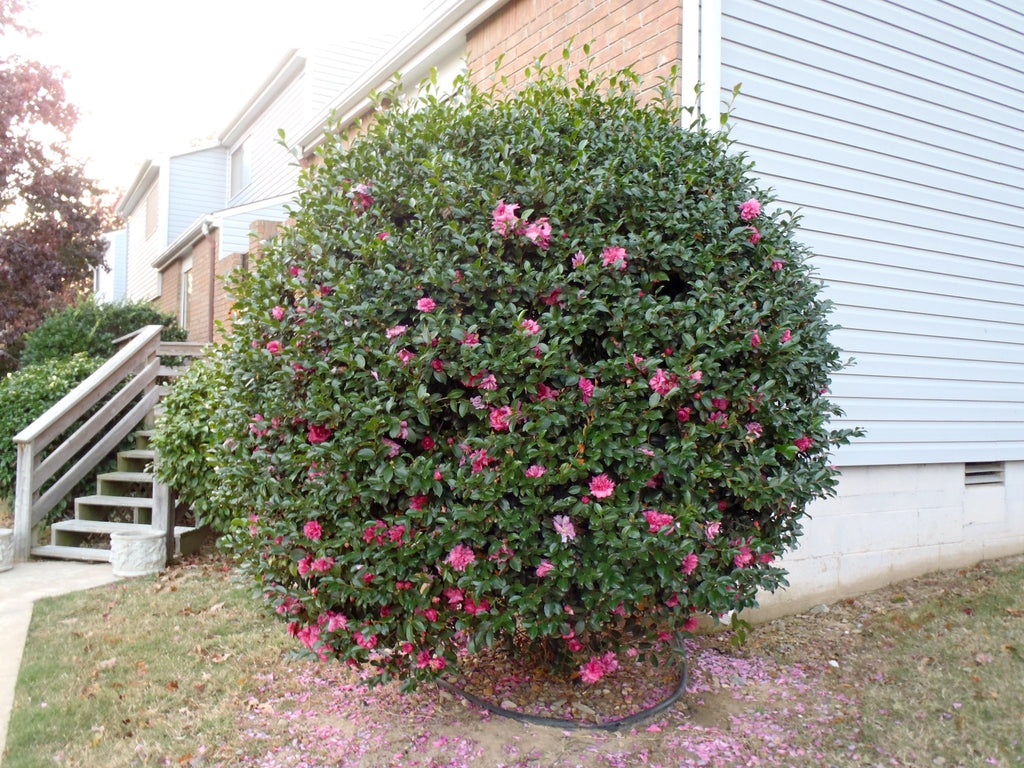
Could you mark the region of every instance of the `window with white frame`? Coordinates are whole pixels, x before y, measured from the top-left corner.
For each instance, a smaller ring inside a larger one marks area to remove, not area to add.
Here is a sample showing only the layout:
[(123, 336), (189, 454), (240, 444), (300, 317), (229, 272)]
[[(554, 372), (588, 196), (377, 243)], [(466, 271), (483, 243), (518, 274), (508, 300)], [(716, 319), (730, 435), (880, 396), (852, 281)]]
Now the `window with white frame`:
[(251, 142), (248, 138), (236, 147), (231, 156), (231, 163), (230, 196), (234, 197), (251, 183)]

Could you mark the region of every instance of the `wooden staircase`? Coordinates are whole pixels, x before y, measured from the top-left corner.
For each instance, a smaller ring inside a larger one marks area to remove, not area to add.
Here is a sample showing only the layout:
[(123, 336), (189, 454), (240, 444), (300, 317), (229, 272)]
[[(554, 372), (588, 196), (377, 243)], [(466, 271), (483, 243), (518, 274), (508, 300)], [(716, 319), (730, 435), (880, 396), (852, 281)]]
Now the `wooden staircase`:
[[(156, 454), (149, 446), (149, 440), (153, 433), (149, 428), (132, 433), (137, 447), (117, 452), (116, 471), (97, 474), (97, 494), (75, 498), (74, 503), (75, 518), (54, 523), (51, 527), (51, 544), (32, 547), (31, 554), (37, 557), (100, 561), (110, 561), (110, 533), (152, 527), (154, 475), (151, 468)], [(174, 555), (189, 554), (200, 548), (202, 532), (191, 526), (174, 526)]]
[[(180, 374), (182, 368), (165, 366), (163, 357), (187, 360), (204, 355), (204, 344), (186, 342), (162, 342), (160, 325), (148, 325), (116, 342), (122, 345), (116, 354), (14, 438), (18, 453), (14, 511), (14, 563), (38, 557), (110, 561), (110, 535), (137, 530), (160, 531), (166, 541), (167, 558), (191, 552), (200, 545), (201, 533), (194, 528), (174, 526), (174, 504), (170, 488), (156, 480), (152, 469), (155, 456), (150, 444), (153, 415), (166, 391), (164, 383)], [(49, 544), (42, 544), (47, 514), (92, 475), (96, 477), (96, 493), (74, 499), (74, 518), (50, 524)], [(96, 473), (111, 453), (116, 451), (117, 471)], [(135, 448), (120, 448), (131, 438)]]

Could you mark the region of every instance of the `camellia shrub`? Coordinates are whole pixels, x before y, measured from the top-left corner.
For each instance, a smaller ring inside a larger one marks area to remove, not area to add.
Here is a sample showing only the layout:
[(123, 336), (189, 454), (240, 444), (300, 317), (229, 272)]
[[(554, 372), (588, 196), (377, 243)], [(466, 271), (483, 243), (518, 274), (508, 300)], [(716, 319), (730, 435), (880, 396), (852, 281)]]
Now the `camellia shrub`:
[(631, 71), (567, 81), (560, 70), (544, 68), (515, 95), (462, 83), (453, 97), (442, 100), (430, 89), (413, 104), (380, 106), (371, 125), (349, 146), (329, 135), (304, 180), (294, 219), (249, 275), (235, 282), (237, 315), (225, 355), (221, 479), (223, 501), (236, 515), (229, 541), (292, 633), (317, 655), (368, 664), (370, 679), (425, 680), (437, 675), (465, 652), (498, 645), (545, 659), (592, 683), (629, 656), (695, 627), (698, 614), (719, 616), (753, 606), (758, 592), (785, 583), (776, 559), (797, 542), (805, 506), (835, 486), (828, 450), (850, 436), (828, 426), (837, 409), (827, 398), (830, 375), (841, 366), (822, 299), (789, 215), (777, 211), (725, 134), (685, 121), (670, 92), (644, 105)]
[(157, 479), (174, 489), (178, 501), (191, 509), (197, 525), (210, 525), (221, 533), (229, 528), (234, 508), (234, 504), (223, 504), (219, 502), (217, 464), (220, 453), (216, 450), (217, 418), (218, 410), (210, 406), (222, 399), (218, 356), (214, 355), (196, 360), (170, 385), (170, 390), (162, 402), (162, 411), (157, 419), (152, 445), (156, 453), (155, 472)]

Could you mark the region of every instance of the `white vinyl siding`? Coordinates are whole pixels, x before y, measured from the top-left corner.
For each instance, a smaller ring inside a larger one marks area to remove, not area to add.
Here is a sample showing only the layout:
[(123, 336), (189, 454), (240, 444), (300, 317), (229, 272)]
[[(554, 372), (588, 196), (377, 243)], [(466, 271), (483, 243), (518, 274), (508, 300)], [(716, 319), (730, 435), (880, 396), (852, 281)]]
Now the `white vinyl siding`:
[(286, 205), (282, 203), (263, 207), (248, 209), (235, 213), (229, 211), (224, 213), (220, 223), (220, 244), (219, 253), (221, 258), (238, 253), (244, 253), (249, 250), (250, 234), (254, 222), (263, 220), (268, 221), (285, 221), (288, 216), (286, 209)]
[[(156, 203), (160, 197), (161, 178), (157, 178), (140, 198), (140, 204), (127, 214), (126, 229), (126, 237), (128, 258), (125, 273), (125, 297), (130, 300), (149, 300), (157, 297), (159, 293), (157, 273), (151, 266), (153, 259), (162, 251), (164, 244), (158, 236), (160, 229), (160, 217)], [(151, 234), (147, 234), (151, 229), (149, 218), (149, 211), (157, 212), (157, 223)]]
[[(230, 149), (234, 152), (244, 145), (244, 151), (249, 170), (249, 181), (228, 198), (229, 207), (242, 205), (296, 191), (298, 170), (295, 158), (279, 142), (278, 130), (284, 130), (287, 135), (294, 132), (309, 112), (306, 90), (307, 75), (301, 72), (266, 109), (258, 115), (240, 141)], [(226, 183), (222, 179), (222, 190)]]
[(819, 0), (722, 0), (722, 94), (727, 101), (735, 84), (743, 84), (732, 115), (732, 136), (756, 163), (755, 174), (778, 194), (780, 207), (797, 209), (802, 216), (799, 238), (815, 252), (815, 265), (836, 307), (834, 340), (857, 364), (835, 377), (832, 391), (847, 415), (839, 424), (864, 426), (868, 436), (837, 452), (837, 464), (855, 465), (1014, 460), (1024, 458), (1024, 160), (1024, 13), (987, 0), (939, 2), (864, 0), (853, 5)]
[(193, 224), (197, 217), (224, 206), (224, 177), (227, 161), (227, 152), (220, 146), (171, 157), (167, 163), (170, 187), (169, 192), (167, 239), (163, 246), (167, 246)]

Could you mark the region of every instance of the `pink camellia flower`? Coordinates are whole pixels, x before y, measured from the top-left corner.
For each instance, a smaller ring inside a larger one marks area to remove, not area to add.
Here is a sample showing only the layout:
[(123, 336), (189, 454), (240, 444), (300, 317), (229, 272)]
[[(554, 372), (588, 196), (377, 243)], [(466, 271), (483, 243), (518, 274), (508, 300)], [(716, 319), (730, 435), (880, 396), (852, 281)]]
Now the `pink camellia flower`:
[(697, 617), (691, 615), (686, 621), (683, 625), (682, 630), (688, 632), (692, 632), (696, 631), (699, 625), (699, 621)]
[(442, 360), (434, 358), (436, 359), (431, 360), (431, 366), (435, 371), (439, 372), (443, 371), (444, 363)]
[(538, 391), (535, 400), (542, 403), (545, 400), (556, 400), (561, 390), (557, 390), (541, 382), (538, 386)]
[(309, 425), (307, 432), (307, 438), (310, 444), (314, 444), (326, 442), (331, 437), (332, 432), (328, 427), (321, 425)]
[(755, 562), (755, 557), (749, 546), (741, 546), (738, 554), (734, 556), (734, 563), (736, 567), (741, 568), (747, 567), (751, 565)]
[(757, 245), (760, 240), (761, 240), (762, 236), (760, 232), (757, 227), (753, 226), (749, 226), (748, 231), (750, 232), (749, 237), (749, 242), (753, 245)]
[(786, 343), (790, 341), (792, 337), (790, 329), (785, 329), (780, 338), (780, 343)]
[(388, 449), (388, 458), (395, 458), (401, 451), (401, 446), (395, 441), (388, 438), (382, 438), (381, 441)]
[(552, 228), (547, 217), (542, 217), (535, 222), (531, 222), (522, 230), (522, 234), (542, 250), (547, 250), (550, 244)]
[(423, 297), (417, 301), (416, 308), (422, 312), (429, 312), (436, 308), (436, 303), (431, 297)]
[(480, 342), (479, 336), (473, 332), (467, 332), (464, 337), (461, 343), (468, 346), (477, 346)]
[(493, 429), (497, 431), (507, 431), (510, 425), (509, 420), (513, 411), (510, 406), (502, 406), (490, 409), (490, 423)]
[(360, 632), (356, 632), (352, 634), (354, 642), (361, 647), (368, 649), (372, 649), (377, 645), (378, 639), (376, 635), (372, 634), (367, 636)]
[(534, 464), (529, 467), (525, 472), (525, 476), (531, 478), (538, 478), (543, 476), (547, 470), (545, 466)]
[(397, 352), (397, 356), (401, 362), (403, 367), (407, 366), (416, 355), (409, 350), (404, 348)]
[(771, 263), (770, 267), (772, 271), (778, 271), (782, 269), (785, 265), (785, 261), (780, 259), (774, 259)]
[(578, 652), (582, 650), (583, 646), (581, 642), (576, 638), (567, 639), (566, 645), (571, 652)]
[(705, 527), (706, 535), (709, 540), (712, 539), (718, 535), (721, 529), (721, 522), (715, 521), (716, 522), (707, 523)]
[(589, 488), (594, 497), (599, 498), (606, 498), (612, 495), (615, 488), (615, 483), (605, 474), (601, 474), (592, 478), (589, 484)]
[(761, 214), (761, 203), (755, 198), (751, 198), (740, 205), (740, 218), (744, 221), (749, 221), (757, 217)]
[(282, 347), (280, 342), (276, 340), (273, 340), (267, 343), (266, 348), (270, 353), (275, 355), (280, 353)]
[(376, 238), (383, 242), (387, 240), (390, 236), (390, 233), (387, 231), (382, 231), (376, 234)]
[(306, 537), (313, 541), (318, 541), (322, 539), (323, 532), (321, 524), (316, 520), (309, 520), (304, 524), (303, 531)]
[(581, 268), (585, 264), (586, 258), (585, 254), (581, 251), (577, 251), (573, 256), (571, 262), (573, 268), (576, 269)]
[(671, 608), (677, 607), (679, 604), (679, 599), (678, 594), (673, 594), (669, 599), (665, 601), (665, 606)]
[(605, 267), (615, 267), (623, 272), (627, 267), (627, 253), (624, 248), (616, 246), (611, 246), (603, 249), (602, 254), (602, 262)]
[(403, 334), (407, 330), (407, 326), (403, 325), (396, 325), (386, 330), (386, 334), (388, 339), (394, 339)]
[(429, 435), (423, 437), (421, 444), (423, 449), (428, 451), (433, 450), (436, 444), (435, 440)]
[(497, 390), (498, 386), (495, 376), (493, 374), (489, 374), (481, 379), (478, 385), (477, 385), (479, 389), (493, 391)]
[(580, 676), (583, 683), (589, 684), (593, 684), (599, 681), (606, 673), (606, 667), (603, 661), (600, 657), (594, 656), (586, 662), (580, 668)]
[(555, 288), (549, 295), (545, 296), (541, 299), (543, 303), (549, 306), (553, 306), (559, 304), (559, 297), (562, 291), (561, 288)]
[(658, 533), (663, 527), (671, 527), (674, 522), (674, 517), (669, 514), (659, 512), (655, 510), (648, 510), (643, 513), (649, 527), (649, 533)]
[(759, 422), (753, 421), (746, 424), (745, 426), (747, 433), (756, 437), (761, 437), (763, 430), (763, 426)]
[(813, 439), (806, 435), (804, 435), (794, 440), (794, 444), (797, 448), (800, 453), (804, 452), (814, 443)]
[(750, 344), (753, 349), (760, 345), (761, 341), (761, 337), (757, 331), (754, 331), (750, 338)]
[(690, 418), (692, 414), (692, 409), (689, 407), (685, 407), (677, 409), (676, 414), (678, 419), (682, 422), (687, 422)]
[(529, 319), (524, 319), (520, 326), (523, 331), (526, 335), (533, 335), (540, 332), (540, 325), (535, 320)]
[(465, 571), (466, 567), (475, 561), (476, 557), (475, 552), (470, 548), (460, 543), (455, 545), (449, 553), (445, 561), (455, 570), (459, 572)]
[(555, 568), (548, 560), (542, 560), (540, 564), (536, 569), (536, 574), (538, 578), (543, 578)]
[(579, 387), (581, 391), (584, 404), (588, 404), (594, 392), (595, 387), (594, 382), (582, 377), (579, 380)]
[(659, 367), (656, 371), (655, 375), (649, 379), (648, 384), (654, 391), (660, 395), (666, 395), (677, 387), (678, 377), (674, 374), (668, 374)]
[(759, 555), (758, 561), (763, 564), (770, 564), (775, 558), (774, 553), (769, 552)]
[(335, 561), (333, 557), (320, 557), (313, 561), (311, 567), (314, 572), (323, 573), (328, 573), (334, 567)]
[(684, 557), (681, 571), (685, 575), (690, 575), (695, 571), (699, 564), (699, 558), (695, 553), (691, 552)]
[(415, 511), (422, 511), (424, 508), (428, 500), (427, 496), (423, 494), (417, 494), (410, 499), (409, 508)]
[(274, 319), (279, 321), (283, 319), (285, 312), (284, 308), (278, 305), (271, 310), (271, 314)]
[(365, 213), (373, 205), (374, 199), (370, 192), (370, 185), (360, 183), (353, 186), (353, 194), (352, 205), (353, 209), (359, 210)]
[(576, 532), (573, 524), (570, 518), (565, 515), (556, 515), (553, 519), (553, 525), (555, 530), (561, 537), (562, 543), (566, 543), (576, 537)]
[(519, 220), (515, 212), (520, 207), (519, 204), (506, 204), (504, 200), (499, 200), (492, 213), (492, 230), (497, 232), (506, 238), (513, 233)]

